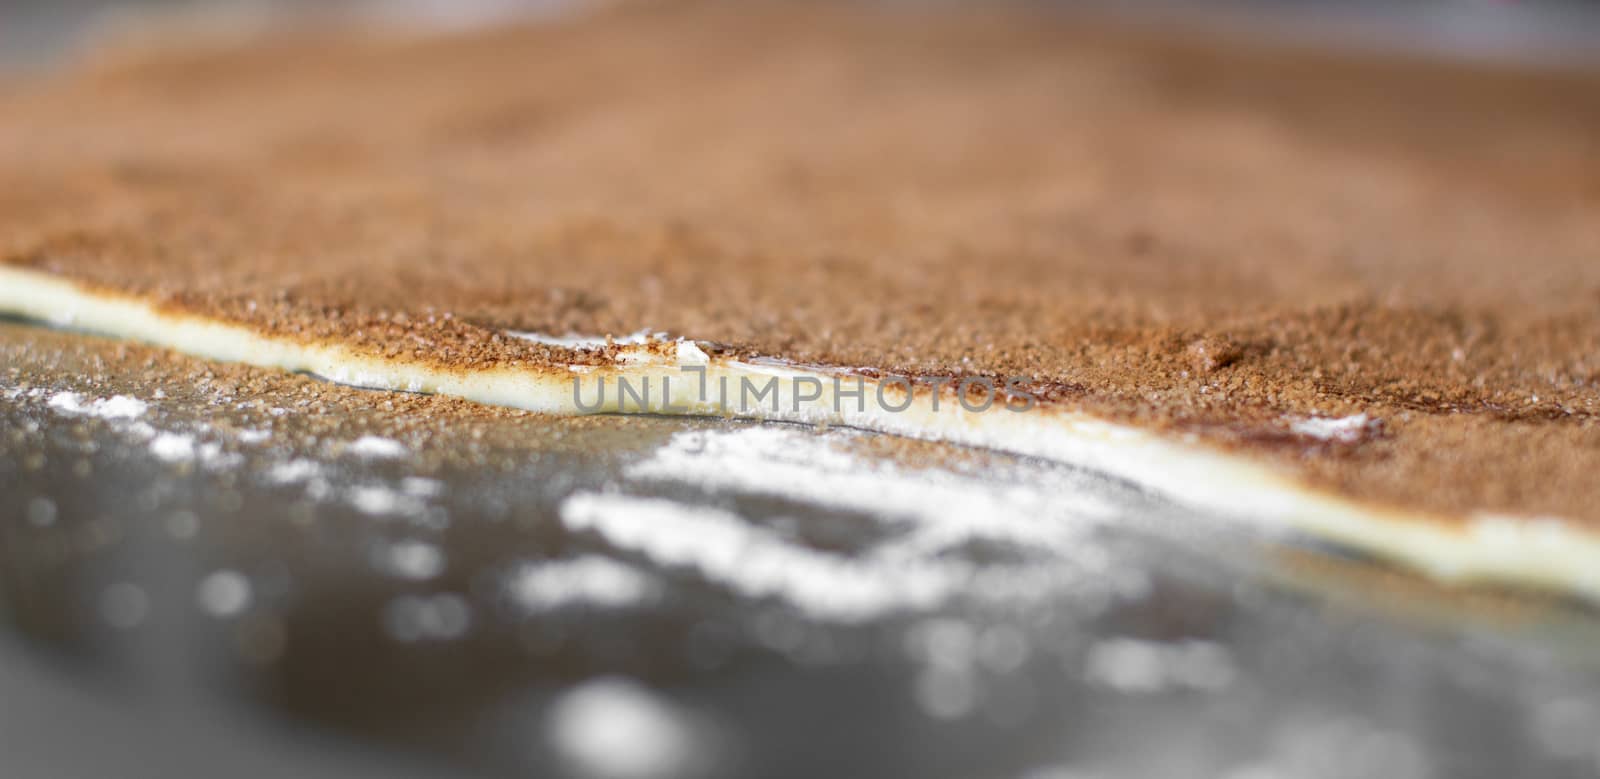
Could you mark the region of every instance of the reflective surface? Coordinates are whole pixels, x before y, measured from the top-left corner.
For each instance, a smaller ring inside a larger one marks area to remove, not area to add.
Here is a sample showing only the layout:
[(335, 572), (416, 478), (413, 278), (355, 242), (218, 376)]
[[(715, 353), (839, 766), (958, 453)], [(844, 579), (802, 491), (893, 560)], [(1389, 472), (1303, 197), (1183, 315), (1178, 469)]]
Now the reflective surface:
[(549, 419), (512, 412), (482, 413), (437, 399), (350, 390), (264, 371), (219, 368), (75, 335), (8, 326), (0, 331), (0, 569), (5, 620), (0, 756), (24, 775), (170, 775), (226, 766), (260, 774), (601, 776), (1585, 776), (1600, 769), (1600, 621), (1585, 607), (1505, 594), (1443, 590), (1367, 563), (1244, 533), (1222, 518), (1198, 516), (1116, 482), (1044, 462), (840, 430), (664, 418)]
[[(1595, 776), (1600, 767), (1600, 620), (1592, 606), (1512, 594), (1443, 589), (1369, 562), (1245, 532), (1225, 518), (1198, 515), (1117, 482), (1045, 462), (840, 430), (663, 418), (548, 419), (408, 396), (337, 389), (306, 378), (207, 366), (134, 347), (7, 323), (0, 328), (0, 776), (488, 776), (1347, 777)], [(1227, 3), (1221, 20), (1255, 30), (1317, 18), (1316, 30), (1379, 43), (1560, 60), (1583, 50), (1592, 15), (1566, 4), (1386, 4), (1389, 16), (1327, 4)], [(0, 31), (0, 67), (38, 67), (80, 36), (108, 3), (6, 3)]]

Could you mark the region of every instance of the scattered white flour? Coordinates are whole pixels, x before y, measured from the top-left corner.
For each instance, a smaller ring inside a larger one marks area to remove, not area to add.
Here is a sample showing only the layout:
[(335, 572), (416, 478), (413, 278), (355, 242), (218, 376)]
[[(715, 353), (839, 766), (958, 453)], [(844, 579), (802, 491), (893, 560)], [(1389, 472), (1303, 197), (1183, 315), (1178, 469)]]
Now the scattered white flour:
[[(909, 469), (851, 455), (836, 443), (845, 433), (825, 435), (777, 426), (752, 426), (724, 430), (684, 432), (624, 471), (630, 479), (688, 484), (698, 488), (775, 496), (863, 515), (883, 535), (872, 547), (844, 552), (812, 547), (768, 526), (724, 510), (614, 494), (579, 493), (564, 501), (559, 512), (569, 530), (596, 532), (618, 548), (647, 556), (658, 565), (688, 569), (744, 597), (777, 599), (815, 619), (857, 623), (899, 612), (933, 609), (956, 597), (1023, 603), (1071, 592), (1098, 601), (1136, 591), (1146, 578), (1137, 570), (1111, 568), (1109, 554), (1094, 535), (1116, 513), (1110, 505), (1085, 493), (1072, 474), (1055, 471), (1045, 475), (989, 468), (980, 477), (941, 470)], [(955, 551), (973, 542), (1026, 551), (1016, 560), (979, 562)]]
[[(60, 391), (50, 395), (45, 403), (58, 413), (74, 416), (89, 416), (112, 422), (115, 429), (125, 436), (146, 443), (151, 455), (161, 461), (171, 463), (197, 461), (209, 470), (220, 471), (240, 465), (244, 460), (242, 454), (225, 452), (222, 443), (214, 441), (201, 442), (197, 435), (172, 431), (160, 431), (141, 419), (149, 412), (149, 404), (142, 400), (123, 395), (87, 400), (78, 392)], [(30, 396), (42, 395), (45, 391), (35, 390)], [(202, 432), (210, 431), (208, 427), (200, 425)]]
[(266, 475), (267, 481), (274, 484), (290, 484), (309, 480), (321, 475), (323, 470), (320, 464), (311, 460), (301, 458), (275, 464), (268, 469)]
[(77, 393), (69, 391), (64, 391), (53, 394), (47, 401), (48, 406), (58, 411), (70, 414), (80, 414), (87, 413), (87, 409), (83, 406), (81, 396)]
[(408, 449), (401, 443), (392, 439), (370, 435), (361, 437), (349, 445), (348, 451), (365, 458), (383, 459), (403, 457), (408, 454)]
[(195, 436), (179, 433), (165, 431), (156, 433), (149, 441), (148, 448), (152, 455), (163, 461), (171, 463), (197, 461), (209, 470), (220, 471), (240, 465), (244, 459), (241, 454), (225, 452), (219, 442), (198, 442)]
[(424, 504), (416, 498), (385, 486), (368, 486), (351, 487), (346, 494), (347, 501), (357, 509), (365, 513), (375, 515), (404, 514), (414, 514), (425, 510)]
[(1296, 420), (1291, 422), (1291, 431), (1318, 439), (1352, 443), (1356, 442), (1371, 432), (1376, 424), (1376, 420), (1369, 418), (1364, 412), (1349, 416), (1337, 418), (1315, 417)]
[(418, 498), (427, 498), (436, 497), (444, 493), (444, 484), (438, 480), (421, 477), (404, 477), (400, 483), (400, 490), (407, 495)]
[(372, 551), (373, 564), (378, 568), (394, 576), (415, 581), (422, 581), (435, 578), (445, 570), (445, 555), (437, 545), (417, 540), (401, 540), (393, 542), (375, 544)]
[(333, 494), (333, 488), (327, 479), (320, 476), (311, 478), (307, 481), (304, 489), (306, 496), (315, 501), (323, 501), (329, 499)]
[(136, 421), (129, 423), (125, 423), (122, 428), (123, 433), (139, 441), (148, 441), (156, 435), (156, 429), (148, 423), (141, 421)]
[(706, 488), (780, 496), (799, 501), (911, 523), (914, 530), (897, 554), (926, 555), (975, 539), (1006, 542), (1078, 556), (1086, 550), (1085, 535), (1117, 513), (1110, 504), (1074, 488), (1066, 475), (1053, 478), (1006, 480), (1004, 472), (989, 471), (981, 478), (940, 471), (911, 470), (854, 456), (842, 450), (834, 441), (807, 431), (775, 426), (753, 426), (720, 431), (687, 431), (674, 435), (671, 441), (624, 471), (629, 478), (684, 483)]
[(1155, 693), (1173, 690), (1219, 690), (1230, 685), (1237, 674), (1227, 651), (1219, 645), (1205, 641), (1186, 641), (1178, 643), (1164, 643), (1124, 638), (1102, 640), (1091, 647), (1086, 661), (1084, 675), (1090, 683), (1127, 693)]
[(642, 779), (686, 775), (701, 751), (694, 727), (683, 712), (635, 681), (612, 676), (585, 682), (554, 702), (548, 712), (548, 736), (556, 751), (576, 769), (577, 774), (605, 779)]
[(589, 606), (603, 608), (621, 608), (638, 605), (653, 599), (658, 593), (659, 587), (656, 579), (632, 566), (603, 557), (588, 555), (577, 559), (525, 564), (514, 571), (507, 585), (509, 595), (518, 606), (530, 612), (548, 611), (571, 606)]
[(196, 455), (196, 442), (192, 436), (169, 432), (160, 432), (149, 442), (149, 450), (157, 458), (167, 462), (180, 462), (194, 459)]
[(252, 429), (249, 429), (238, 432), (237, 436), (238, 440), (245, 444), (252, 445), (264, 442), (271, 439), (271, 432), (267, 430)]
[(794, 543), (767, 529), (752, 524), (737, 515), (711, 508), (688, 506), (665, 500), (578, 492), (560, 505), (561, 520), (570, 531), (595, 531), (617, 547), (645, 555), (664, 567), (687, 567), (747, 598), (779, 598), (815, 619), (860, 622), (901, 610), (931, 608), (962, 588), (971, 575), (971, 567), (958, 561), (926, 560), (891, 560), (851, 557), (820, 551)]
[(74, 415), (86, 415), (108, 420), (127, 420), (136, 419), (144, 415), (148, 409), (148, 404), (141, 400), (123, 395), (119, 395), (85, 402), (82, 396), (74, 392), (64, 391), (53, 394), (47, 402), (50, 407), (58, 412)]
[(242, 454), (231, 452), (224, 452), (221, 442), (206, 442), (199, 445), (196, 449), (202, 464), (208, 469), (220, 471), (241, 465), (245, 461)]
[(110, 398), (94, 401), (91, 407), (94, 414), (102, 418), (111, 419), (133, 419), (144, 415), (149, 407), (144, 401), (122, 395), (117, 395)]

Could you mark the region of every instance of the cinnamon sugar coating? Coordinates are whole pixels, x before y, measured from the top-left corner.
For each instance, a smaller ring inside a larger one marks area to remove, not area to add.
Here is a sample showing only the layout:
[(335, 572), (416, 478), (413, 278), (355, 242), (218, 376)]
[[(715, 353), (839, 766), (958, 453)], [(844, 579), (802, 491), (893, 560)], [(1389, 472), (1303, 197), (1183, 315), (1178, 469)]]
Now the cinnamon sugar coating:
[[(99, 61), (0, 92), (0, 259), (278, 334), (351, 343), (367, 352), (461, 369), (605, 359), (507, 337), (504, 330), (618, 335), (647, 327), (716, 344), (726, 352), (915, 375), (1026, 375), (1049, 402), (1247, 453), (1352, 498), (1457, 517), (1474, 511), (1563, 516), (1600, 527), (1600, 76), (1257, 48), (1112, 28), (1041, 10), (857, 8), (827, 3), (633, 3), (526, 26), (432, 36), (345, 32), (270, 38), (240, 49), (199, 48)], [(1320, 438), (1296, 429), (1297, 420), (1358, 414), (1373, 420), (1350, 437)]]

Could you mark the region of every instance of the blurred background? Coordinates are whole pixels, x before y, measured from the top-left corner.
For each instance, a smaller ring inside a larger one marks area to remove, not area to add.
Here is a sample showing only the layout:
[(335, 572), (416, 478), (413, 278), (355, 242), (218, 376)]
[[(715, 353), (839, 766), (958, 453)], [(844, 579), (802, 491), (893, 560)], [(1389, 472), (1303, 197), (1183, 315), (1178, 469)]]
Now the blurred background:
[[(404, 409), (302, 377), (271, 377), (269, 390), (237, 404), (226, 375), (197, 385), (128, 379), (141, 352), (17, 322), (0, 322), (0, 777), (152, 776), (999, 777), (1569, 777), (1600, 775), (1600, 617), (1591, 606), (1531, 595), (1442, 589), (1361, 558), (1243, 531), (1223, 517), (1199, 516), (1116, 481), (1056, 464), (942, 446), (893, 444), (868, 433), (705, 420), (436, 415), (418, 431)], [(1336, 48), (1585, 68), (1600, 60), (1600, 4), (1580, 2), (1058, 2), (1064, 13), (1109, 14), (1209, 35), (1263, 37)], [(120, 36), (184, 29), (236, 34), (287, 24), (377, 23), (459, 28), (576, 12), (562, 0), (224, 3), (0, 0), (0, 67), (22, 79)], [(657, 529), (606, 528), (595, 509), (622, 505)], [(135, 416), (80, 411), (120, 396), (147, 406)], [(187, 457), (159, 457), (158, 440), (185, 442)]]
[[(1036, 5), (1055, 6), (1078, 13), (1114, 14), (1156, 24), (1283, 37), (1328, 45), (1421, 52), (1476, 59), (1591, 64), (1600, 59), (1600, 6), (1590, 0), (1171, 0), (1033, 0)], [(280, 23), (287, 19), (342, 17), (409, 24), (458, 27), (554, 13), (584, 0), (0, 0), (0, 61), (12, 65), (50, 62), (64, 51), (110, 29), (132, 24), (148, 26), (182, 20), (185, 24), (241, 27)], [(964, 0), (887, 0), (894, 5), (949, 3)]]

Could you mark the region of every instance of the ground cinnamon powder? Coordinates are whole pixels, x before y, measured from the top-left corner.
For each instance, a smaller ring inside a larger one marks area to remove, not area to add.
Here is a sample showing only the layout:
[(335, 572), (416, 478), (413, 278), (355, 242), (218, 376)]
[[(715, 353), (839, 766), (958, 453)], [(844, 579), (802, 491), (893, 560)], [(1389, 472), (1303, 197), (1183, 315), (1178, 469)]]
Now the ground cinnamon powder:
[[(276, 36), (242, 47), (197, 47), (89, 62), (53, 77), (0, 86), (0, 259), (282, 334), (346, 341), (370, 352), (463, 368), (574, 359), (572, 354), (502, 336), (503, 329), (619, 334), (647, 327), (702, 340), (725, 351), (908, 374), (1026, 375), (1049, 402), (1243, 451), (1350, 497), (1453, 516), (1476, 511), (1559, 515), (1600, 527), (1600, 74), (1525, 71), (1304, 52), (1120, 29), (1045, 10), (867, 7), (814, 3), (622, 3), (527, 25), (439, 36), (345, 31)], [(1320, 438), (1295, 429), (1297, 419), (1360, 415), (1370, 420), (1355, 436)]]

